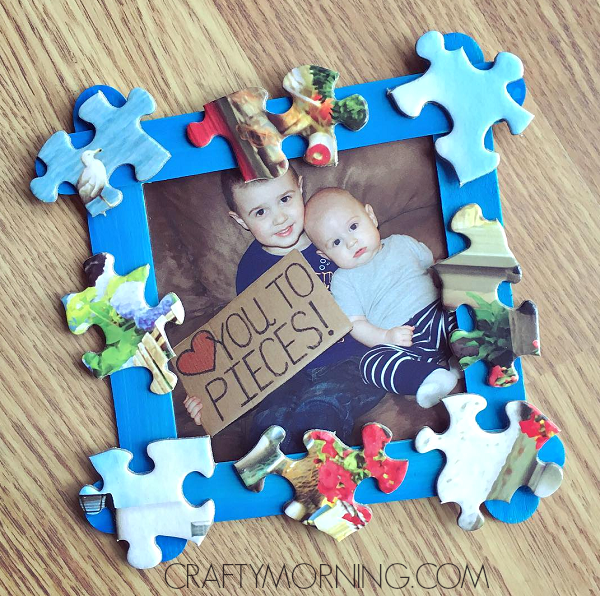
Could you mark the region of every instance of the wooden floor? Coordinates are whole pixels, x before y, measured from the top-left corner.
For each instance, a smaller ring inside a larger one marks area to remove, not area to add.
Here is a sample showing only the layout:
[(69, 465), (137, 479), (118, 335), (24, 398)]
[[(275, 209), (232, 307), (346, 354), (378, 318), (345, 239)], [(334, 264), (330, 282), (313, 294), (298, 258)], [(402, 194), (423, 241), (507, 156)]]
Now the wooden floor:
[[(8, 0), (2, 3), (0, 118), (3, 128), (0, 221), (0, 308), (4, 319), (0, 332), (0, 486), (0, 592), (8, 594), (173, 594), (165, 579), (166, 564), (142, 573), (126, 565), (123, 548), (110, 536), (96, 532), (82, 518), (76, 498), (79, 488), (95, 476), (86, 456), (117, 445), (109, 386), (91, 379), (76, 363), (81, 353), (90, 348), (91, 336), (76, 338), (67, 332), (59, 296), (83, 283), (79, 267), (90, 251), (82, 209), (67, 198), (47, 206), (34, 199), (29, 190), (33, 161), (44, 140), (55, 130), (70, 129), (72, 103), (83, 89), (100, 82), (124, 91), (142, 85), (158, 100), (157, 117), (190, 112), (222, 94), (259, 83), (278, 96), (283, 75), (296, 64), (319, 63), (341, 71), (341, 86), (423, 70), (413, 48), (417, 37), (427, 30), (462, 31), (475, 37), (489, 57), (504, 49), (523, 58), (529, 92), (525, 106), (537, 116), (523, 137), (512, 137), (504, 124), (496, 128), (496, 142), (502, 156), (499, 174), (509, 243), (522, 264), (524, 278), (515, 291), (516, 300), (533, 299), (540, 309), (543, 357), (524, 361), (529, 399), (560, 425), (568, 456), (565, 481), (559, 493), (543, 501), (534, 518), (515, 527), (489, 519), (481, 531), (466, 534), (455, 525), (455, 505), (440, 506), (435, 499), (375, 506), (371, 527), (340, 544), (283, 517), (215, 525), (201, 548), (189, 545), (178, 563), (197, 565), (199, 585), (212, 563), (222, 586), (223, 563), (269, 564), (277, 576), (285, 563), (293, 587), (270, 580), (258, 591), (250, 567), (244, 568), (243, 587), (239, 587), (239, 568), (230, 567), (225, 589), (210, 581), (204, 590), (192, 583), (178, 593), (269, 594), (388, 594), (401, 592), (366, 580), (365, 590), (350, 588), (346, 579), (337, 590), (325, 583), (304, 590), (294, 586), (290, 571), (299, 563), (337, 566), (351, 577), (357, 563), (374, 572), (400, 562), (388, 574), (388, 583), (401, 586), (408, 575), (407, 594), (442, 593), (418, 586), (415, 575), (419, 565), (454, 563), (460, 570), (485, 568), (489, 590), (482, 577), (477, 588), (455, 589), (458, 594), (578, 595), (600, 593), (598, 446), (600, 363), (598, 308), (600, 304), (600, 238), (598, 155), (598, 7), (596, 2), (563, 0), (499, 3), (470, 0), (427, 2), (340, 1), (280, 2), (230, 0), (88, 2)], [(185, 567), (174, 567), (166, 577), (173, 587), (185, 584)], [(295, 571), (295, 583), (304, 587), (313, 580), (307, 566)], [(453, 585), (457, 572), (447, 565), (438, 576), (441, 585)], [(424, 587), (435, 584), (435, 567), (425, 567), (419, 577)]]

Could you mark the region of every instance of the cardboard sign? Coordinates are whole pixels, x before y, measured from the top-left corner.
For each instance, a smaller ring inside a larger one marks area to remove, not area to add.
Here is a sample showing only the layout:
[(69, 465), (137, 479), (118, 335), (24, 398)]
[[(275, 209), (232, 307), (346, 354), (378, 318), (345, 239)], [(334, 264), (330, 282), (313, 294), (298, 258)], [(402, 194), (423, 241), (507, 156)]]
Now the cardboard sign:
[(176, 346), (176, 368), (187, 394), (202, 397), (202, 425), (212, 436), (255, 406), (269, 394), (350, 331), (351, 323), (339, 308), (328, 290), (301, 254), (295, 250), (288, 254), (200, 329)]

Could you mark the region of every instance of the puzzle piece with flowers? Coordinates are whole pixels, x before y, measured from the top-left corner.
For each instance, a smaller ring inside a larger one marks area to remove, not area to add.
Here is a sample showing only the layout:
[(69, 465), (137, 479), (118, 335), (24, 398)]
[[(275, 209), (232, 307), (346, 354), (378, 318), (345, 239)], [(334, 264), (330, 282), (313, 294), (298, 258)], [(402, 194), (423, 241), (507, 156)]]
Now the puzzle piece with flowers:
[(35, 197), (45, 202), (53, 202), (57, 200), (60, 183), (68, 182), (76, 188), (90, 215), (106, 214), (107, 210), (118, 205), (122, 199), (122, 192), (109, 184), (108, 180), (117, 167), (128, 164), (133, 166), (137, 180), (144, 181), (156, 175), (172, 155), (140, 127), (140, 117), (154, 112), (156, 105), (151, 95), (144, 89), (136, 88), (131, 91), (125, 104), (119, 108), (111, 105), (100, 90), (81, 104), (78, 114), (81, 119), (93, 125), (95, 130), (94, 139), (83, 148), (75, 149), (67, 133), (63, 131), (56, 132), (45, 143), (37, 156), (46, 166), (46, 173), (32, 180), (30, 187)]
[(271, 426), (264, 432), (256, 446), (243, 458), (234, 465), (246, 487), (255, 492), (263, 490), (265, 476), (276, 474), (287, 479), (295, 488), (295, 498), (286, 505), (285, 512), (289, 517), (315, 527), (340, 541), (366, 525), (372, 517), (371, 509), (354, 501), (354, 492), (360, 482), (366, 478), (373, 477), (383, 493), (390, 493), (397, 489), (405, 478), (408, 461), (390, 459), (385, 452), (385, 447), (391, 440), (392, 434), (388, 428), (378, 423), (370, 423), (362, 428), (363, 450), (355, 450), (348, 447), (331, 431), (311, 430), (306, 432), (303, 439), (309, 455), (301, 459), (291, 459), (284, 455), (279, 447), (285, 436), (285, 430), (278, 426)]
[(467, 249), (437, 263), (434, 267), (442, 282), (442, 301), (444, 308), (453, 311), (463, 304), (472, 308), (475, 323), (473, 331), (456, 330), (450, 335), (450, 345), (462, 368), (466, 368), (478, 360), (486, 360), (490, 366), (488, 383), (495, 387), (510, 386), (519, 380), (513, 361), (521, 355), (540, 355), (540, 348), (537, 309), (533, 302), (525, 301), (517, 308), (510, 308), (499, 301), (497, 290), (502, 281), (517, 283), (521, 278), (520, 266), (508, 246), (504, 229), (498, 220), (488, 220), (484, 218), (480, 207), (476, 204), (469, 204), (460, 209), (451, 220), (451, 230), (467, 237), (471, 243)]
[(152, 393), (163, 394), (172, 391), (178, 379), (168, 368), (168, 361), (175, 356), (163, 329), (169, 321), (180, 325), (184, 319), (183, 305), (175, 293), (168, 293), (156, 307), (150, 307), (145, 300), (145, 286), (150, 270), (149, 265), (143, 266), (124, 276), (118, 275), (114, 269), (114, 257), (108, 253), (98, 253), (84, 262), (84, 271), (90, 286), (81, 292), (68, 294), (62, 298), (69, 329), (76, 335), (84, 333), (94, 324), (103, 330), (106, 341), (106, 348), (100, 353), (88, 352), (83, 355), (83, 363), (96, 377), (101, 378), (127, 368), (139, 366), (148, 368), (154, 377), (150, 387)]
[(189, 438), (158, 440), (147, 445), (147, 453), (156, 465), (151, 472), (140, 474), (132, 473), (129, 468), (133, 455), (127, 450), (115, 448), (90, 457), (91, 462), (104, 481), (102, 488), (98, 489), (91, 485), (84, 486), (79, 493), (80, 504), (87, 515), (97, 515), (110, 504), (114, 511), (117, 539), (129, 542), (128, 561), (133, 567), (143, 569), (153, 567), (162, 561), (162, 551), (156, 543), (156, 536), (168, 536), (189, 540), (197, 544), (201, 543), (213, 522), (215, 511), (214, 502), (210, 499), (197, 508), (189, 504), (183, 495), (182, 484), (188, 474), (198, 472), (207, 477), (212, 477), (215, 467), (209, 436)]
[(484, 520), (479, 508), (485, 500), (498, 500), (509, 502), (517, 489), (527, 485), (537, 497), (548, 497), (559, 488), (563, 477), (562, 467), (554, 463), (543, 462), (538, 459), (537, 451), (560, 430), (536, 408), (524, 401), (511, 401), (505, 407), (510, 426), (504, 431), (490, 432), (483, 430), (476, 422), (476, 415), (485, 408), (487, 403), (483, 397), (473, 394), (454, 394), (442, 400), (450, 415), (450, 424), (448, 430), (441, 434), (436, 434), (428, 426), (421, 430), (415, 440), (416, 451), (423, 453), (437, 448), (446, 454), (446, 463), (437, 481), (437, 493), (442, 503), (455, 502), (462, 508), (458, 521), (459, 526), (466, 530), (475, 530), (483, 526)]
[(309, 140), (304, 157), (307, 162), (316, 166), (337, 165), (338, 158), (335, 125), (340, 123), (353, 132), (361, 129), (368, 121), (368, 108), (366, 100), (362, 96), (355, 94), (340, 100), (335, 99), (335, 86), (340, 74), (329, 69), (312, 65), (304, 65), (293, 69), (284, 78), (282, 87), (292, 95), (293, 105), (286, 113), (278, 114), (266, 111), (267, 92), (260, 87), (246, 88), (204, 105), (204, 119), (200, 122), (190, 123), (187, 128), (188, 139), (195, 147), (205, 147), (217, 135), (226, 138), (235, 154), (241, 173), (246, 181), (275, 178), (284, 174), (288, 168), (288, 161), (281, 147), (282, 141), (289, 135), (300, 135)]
[(462, 185), (491, 172), (497, 168), (500, 156), (495, 152), (487, 150), (484, 145), (485, 134), (498, 121), (507, 121), (512, 134), (521, 134), (533, 119), (533, 115), (520, 106), (511, 96), (506, 85), (523, 77), (523, 66), (521, 60), (515, 55), (505, 52), (498, 54), (490, 70), (479, 69), (472, 65), (463, 48), (449, 51), (444, 48), (444, 38), (439, 32), (431, 31), (419, 38), (416, 47), (417, 54), (431, 63), (426, 73), (414, 80), (399, 86), (389, 92), (393, 101), (401, 112), (411, 118), (418, 117), (426, 103), (433, 102), (443, 107), (449, 114), (452, 121), (452, 129), (450, 133), (437, 139), (435, 145), (437, 153), (452, 164)]

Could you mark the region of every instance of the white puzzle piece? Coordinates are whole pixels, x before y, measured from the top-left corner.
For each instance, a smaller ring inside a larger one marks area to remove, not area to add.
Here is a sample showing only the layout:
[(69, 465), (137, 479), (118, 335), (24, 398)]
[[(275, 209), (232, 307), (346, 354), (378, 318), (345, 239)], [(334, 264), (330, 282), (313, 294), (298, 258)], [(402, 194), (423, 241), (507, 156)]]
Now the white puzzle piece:
[(199, 507), (192, 507), (184, 497), (182, 487), (185, 477), (192, 472), (199, 472), (208, 478), (213, 475), (215, 467), (209, 436), (163, 440), (150, 443), (147, 448), (148, 455), (153, 461), (156, 467), (150, 472), (141, 475), (130, 471), (131, 452), (115, 448), (91, 457), (92, 464), (104, 480), (101, 491), (88, 484), (80, 490), (80, 504), (87, 514), (98, 513), (107, 506), (107, 500), (110, 494), (116, 513), (117, 539), (129, 542), (128, 560), (132, 566), (139, 568), (153, 567), (161, 561), (162, 555), (155, 541), (156, 536), (162, 535), (187, 539), (199, 544), (212, 524), (215, 510), (213, 501), (209, 500)]
[(507, 90), (507, 84), (523, 77), (523, 66), (521, 60), (515, 55), (505, 52), (498, 54), (492, 68), (488, 70), (481, 70), (473, 66), (462, 48), (450, 51), (445, 49), (443, 35), (431, 30), (419, 39), (416, 46), (417, 54), (432, 63), (421, 77), (397, 87), (389, 92), (398, 109), (407, 116), (413, 118), (418, 117), (426, 103), (433, 102), (443, 107), (451, 115), (452, 129), (450, 133), (438, 139), (435, 143), (437, 153), (452, 164), (462, 185), (493, 171), (499, 163), (499, 154), (487, 150), (484, 145), (485, 134), (494, 123), (503, 120), (507, 122), (512, 134), (521, 134), (534, 117), (511, 98)]
[(126, 540), (130, 546), (126, 557), (130, 565), (139, 569), (145, 569), (153, 567), (160, 563), (162, 559), (162, 553), (155, 541), (157, 536), (168, 536), (185, 539), (193, 542), (198, 545), (202, 542), (214, 520), (215, 506), (213, 501), (209, 500), (201, 506), (194, 507), (185, 502), (163, 503), (138, 507), (129, 507), (117, 509), (115, 515), (117, 531), (117, 540)]
[(487, 432), (476, 423), (476, 415), (485, 408), (487, 403), (483, 397), (473, 394), (454, 394), (442, 400), (450, 415), (450, 425), (447, 431), (437, 435), (428, 426), (421, 430), (415, 440), (416, 451), (423, 453), (437, 448), (446, 454), (446, 463), (437, 481), (437, 492), (442, 503), (455, 502), (462, 508), (457, 524), (465, 530), (476, 530), (482, 526), (484, 519), (479, 508), (485, 500), (501, 500), (509, 503), (516, 489), (526, 485), (539, 497), (546, 497), (558, 489), (562, 481), (562, 468), (556, 464), (542, 462), (537, 457), (537, 452), (550, 437), (559, 432), (558, 428), (534, 407), (523, 401), (511, 401), (505, 406), (510, 425), (506, 430), (499, 432)]

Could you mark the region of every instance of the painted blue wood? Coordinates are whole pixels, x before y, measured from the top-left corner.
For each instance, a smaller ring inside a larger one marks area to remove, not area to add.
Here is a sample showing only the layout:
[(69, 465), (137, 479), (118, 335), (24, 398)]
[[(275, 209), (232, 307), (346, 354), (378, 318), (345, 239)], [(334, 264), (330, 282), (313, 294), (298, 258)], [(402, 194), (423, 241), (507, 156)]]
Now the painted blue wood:
[[(116, 272), (123, 274), (147, 263), (152, 267), (146, 289), (146, 299), (151, 306), (159, 302), (142, 187), (133, 177), (131, 169), (126, 166), (115, 170), (110, 183), (124, 191), (124, 201), (104, 217), (88, 217), (92, 252), (107, 251), (116, 256)], [(111, 379), (120, 447), (131, 450), (134, 456), (131, 468), (139, 473), (153, 468), (146, 455), (146, 446), (149, 441), (177, 436), (170, 394), (158, 396), (149, 392), (150, 373), (144, 369), (128, 369), (112, 375)], [(354, 134), (341, 127), (336, 127), (339, 149), (343, 150), (418, 137), (440, 135), (450, 130), (450, 123), (443, 110), (433, 105), (427, 105), (417, 119), (408, 119), (399, 114), (388, 99), (386, 91), (419, 75), (412, 75), (337, 89), (339, 99), (355, 93), (363, 95), (369, 103), (370, 119), (365, 128)], [(285, 480), (277, 476), (268, 477), (262, 493), (252, 493), (243, 486), (231, 463), (218, 463), (213, 478), (207, 479), (196, 473), (189, 475), (184, 482), (184, 493), (191, 503), (198, 504), (211, 497), (216, 503), (216, 522), (280, 514), (284, 503), (292, 497), (292, 489)], [(201, 120), (202, 112), (162, 119), (142, 121), (142, 127), (172, 154), (172, 158), (152, 181), (172, 179), (234, 167), (234, 157), (227, 143), (218, 137), (205, 148), (194, 148), (186, 139), (185, 130), (188, 123)], [(435, 496), (435, 481), (443, 465), (444, 457), (439, 451), (423, 454), (415, 453), (410, 440), (390, 443), (386, 451), (391, 457), (410, 460), (407, 477), (399, 489), (389, 496), (382, 493), (370, 479), (361, 483), (355, 495), (360, 502), (373, 503)], [(460, 188), (454, 173), (449, 165), (438, 159), (437, 164), (443, 215), (446, 225), (459, 207), (472, 202), (479, 203), (486, 217), (502, 219), (496, 171)], [(485, 430), (505, 429), (504, 403), (516, 399), (526, 399), (521, 366), (516, 362), (521, 381), (509, 388), (491, 388), (485, 381), (487, 371), (483, 363), (476, 363), (466, 371), (467, 390), (483, 395), (488, 401), (488, 407), (478, 415), (478, 421)], [(536, 509), (538, 498), (521, 489), (510, 504), (487, 503), (488, 509), (499, 519), (513, 523), (527, 518)], [(462, 34), (445, 35), (447, 49), (464, 48), (471, 62), (488, 69), (492, 64), (483, 62), (482, 52), (472, 39)], [(88, 125), (74, 116), (75, 133), (69, 135), (76, 148), (88, 144), (94, 136)], [(563, 464), (564, 450), (559, 439), (554, 437), (542, 450), (542, 459)], [(123, 105), (124, 97), (111, 87), (98, 86), (85, 91), (77, 101), (76, 107), (100, 88), (114, 106)], [(163, 551), (163, 560), (168, 560), (181, 552), (186, 541), (160, 537), (159, 544)], [(300, 157), (304, 152), (305, 141), (292, 136), (283, 143), (288, 158)], [(101, 531), (114, 532), (114, 524), (109, 514), (87, 516), (91, 524)], [(447, 229), (448, 252), (453, 255), (465, 248), (465, 239)], [(526, 84), (521, 80), (510, 84), (508, 90), (518, 103), (523, 104)], [(290, 104), (288, 98), (269, 100), (266, 107), (273, 112), (284, 112)], [(502, 302), (512, 305), (510, 285), (504, 283), (499, 292)], [(458, 314), (461, 327), (468, 328), (473, 325), (466, 309), (460, 308)], [(74, 189), (63, 184), (60, 193), (72, 194)], [(492, 148), (491, 130), (486, 137), (486, 147)], [(38, 160), (36, 170), (40, 175), (45, 168)]]
[[(450, 120), (441, 108), (432, 104), (426, 105), (418, 118), (412, 119), (401, 116), (386, 96), (388, 90), (415, 79), (418, 75), (410, 75), (336, 89), (336, 98), (342, 99), (355, 93), (361, 94), (369, 103), (369, 120), (366, 126), (358, 132), (352, 132), (342, 126), (335, 128), (339, 151), (341, 150), (445, 133), (451, 129)], [(205, 148), (196, 148), (189, 143), (185, 135), (188, 123), (202, 121), (203, 111), (184, 115), (152, 120), (142, 120), (141, 127), (171, 153), (172, 157), (157, 175), (147, 182), (155, 182), (226, 169), (236, 166), (235, 158), (228, 144), (223, 138), (217, 137)], [(119, 167), (110, 178), (111, 185), (117, 188), (138, 184), (130, 167)], [(302, 137), (294, 136), (285, 139), (282, 146), (288, 158), (302, 157), (307, 143)], [(93, 129), (82, 129), (68, 136), (76, 147), (85, 146), (94, 139)], [(267, 101), (267, 110), (274, 112), (284, 112), (291, 106), (289, 98), (279, 98)], [(522, 78), (508, 86), (515, 101), (523, 103), (525, 95), (525, 84)], [(96, 86), (84, 92), (87, 99), (90, 92), (102, 90), (110, 101), (116, 96), (120, 106), (123, 102), (121, 94), (104, 86)], [(478, 68), (490, 68), (493, 63), (485, 63), (479, 50), (476, 54)], [(59, 187), (60, 194), (74, 194), (74, 188), (66, 183)], [(39, 176), (46, 168), (38, 159), (35, 169)], [(106, 217), (114, 216), (124, 206), (120, 205), (109, 212)], [(459, 35), (455, 39), (471, 39)], [(76, 107), (82, 103), (78, 98)], [(86, 124), (76, 118), (79, 123)]]

